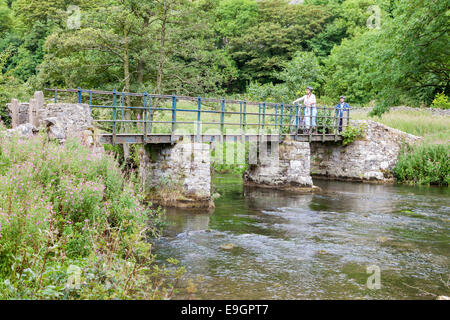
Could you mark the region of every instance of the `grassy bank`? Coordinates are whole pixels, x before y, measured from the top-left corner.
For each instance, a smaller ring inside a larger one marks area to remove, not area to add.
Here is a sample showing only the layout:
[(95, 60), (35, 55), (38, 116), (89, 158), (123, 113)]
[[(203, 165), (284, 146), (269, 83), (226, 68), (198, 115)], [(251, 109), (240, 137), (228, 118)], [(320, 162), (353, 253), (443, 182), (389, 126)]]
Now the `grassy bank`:
[[(62, 146), (41, 135), (27, 140), (0, 138), (0, 299), (149, 299), (170, 298), (175, 291), (170, 281), (177, 281), (184, 272), (183, 268), (156, 266), (151, 244), (147, 240), (159, 236), (163, 223), (161, 213), (142, 207), (136, 184), (124, 177), (114, 158), (104, 154), (94, 154), (75, 139), (69, 140)], [(4, 134), (4, 128), (0, 128), (0, 135)], [(173, 259), (168, 263), (177, 264)]]
[(352, 112), (352, 119), (370, 119), (411, 134), (424, 137), (423, 141), (419, 144), (415, 146), (411, 146), (403, 150), (394, 169), (394, 173), (398, 182), (412, 184), (439, 185), (449, 185), (450, 179), (450, 165), (449, 161), (450, 147), (450, 117), (446, 116), (433, 115), (428, 111), (419, 109), (415, 110), (392, 110), (384, 114), (380, 117), (369, 117), (368, 112), (364, 110), (356, 110)]
[(382, 123), (390, 127), (415, 135), (424, 137), (424, 144), (448, 144), (450, 140), (450, 117), (434, 115), (427, 111), (419, 109), (417, 111), (409, 110), (392, 110), (384, 114), (380, 117), (370, 117), (367, 111), (362, 109), (351, 111), (351, 119), (358, 120), (368, 120), (368, 119)]
[(450, 183), (450, 160), (449, 156), (450, 152), (450, 145), (430, 144), (432, 145), (423, 145), (413, 146), (406, 149), (403, 152), (399, 157), (394, 172), (397, 181), (410, 184), (436, 185), (443, 186), (448, 186)]

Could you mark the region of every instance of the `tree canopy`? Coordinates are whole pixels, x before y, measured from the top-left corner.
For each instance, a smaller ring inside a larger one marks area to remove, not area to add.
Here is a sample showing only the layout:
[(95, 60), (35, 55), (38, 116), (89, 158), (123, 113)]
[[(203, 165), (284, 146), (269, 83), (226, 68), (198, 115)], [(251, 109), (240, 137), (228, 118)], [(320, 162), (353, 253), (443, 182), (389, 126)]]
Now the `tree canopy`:
[(0, 51), (2, 59), (0, 78), (0, 116), (6, 118), (5, 103), (25, 92), (46, 87), (78, 87), (195, 95), (248, 95), (256, 99), (290, 101), (294, 95), (302, 94), (306, 85), (313, 85), (320, 101), (334, 101), (343, 93), (351, 104), (376, 104), (375, 113), (381, 113), (390, 106), (404, 104), (413, 106), (430, 105), (438, 93), (449, 95), (449, 1), (431, 0), (310, 0), (300, 1), (278, 0), (80, 0), (0, 0)]

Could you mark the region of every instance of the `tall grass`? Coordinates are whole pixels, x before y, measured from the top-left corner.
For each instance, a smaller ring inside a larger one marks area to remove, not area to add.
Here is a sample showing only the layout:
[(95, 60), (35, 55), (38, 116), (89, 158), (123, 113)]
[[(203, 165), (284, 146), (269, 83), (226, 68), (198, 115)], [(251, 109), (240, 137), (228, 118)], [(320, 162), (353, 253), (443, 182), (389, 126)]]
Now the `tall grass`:
[(384, 114), (380, 117), (370, 117), (367, 111), (359, 110), (351, 111), (351, 119), (359, 120), (357, 119), (365, 120), (370, 119), (411, 134), (424, 137), (424, 144), (447, 144), (450, 140), (450, 117), (434, 115), (427, 111), (417, 109), (417, 111), (409, 110), (392, 110)]
[[(125, 178), (112, 156), (94, 153), (79, 143), (77, 139), (69, 139), (63, 146), (51, 141), (44, 135), (25, 140), (17, 138), (5, 138), (4, 129), (0, 127), (0, 299), (114, 299), (143, 298), (147, 299), (168, 298), (174, 293), (174, 287), (167, 281), (168, 277), (178, 279), (184, 271), (181, 267), (168, 269), (155, 265), (151, 246), (148, 240), (159, 235), (162, 224), (161, 212), (149, 210), (141, 204), (141, 198), (137, 193), (137, 186)], [(175, 259), (169, 262), (176, 265)]]
[(404, 150), (402, 154), (399, 156), (398, 161), (394, 170), (394, 175), (398, 181), (413, 184), (418, 184), (435, 185), (448, 186), (450, 182), (450, 145), (420, 145), (418, 146), (414, 146)]

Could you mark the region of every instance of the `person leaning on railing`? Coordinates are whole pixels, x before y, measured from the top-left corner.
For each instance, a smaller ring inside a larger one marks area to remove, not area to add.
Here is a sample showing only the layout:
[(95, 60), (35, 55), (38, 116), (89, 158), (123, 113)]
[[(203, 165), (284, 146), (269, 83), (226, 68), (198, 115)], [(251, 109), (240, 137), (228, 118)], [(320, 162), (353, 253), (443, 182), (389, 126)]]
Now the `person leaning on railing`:
[(345, 96), (340, 96), (340, 103), (337, 104), (335, 108), (336, 110), (336, 118), (337, 118), (339, 123), (339, 127), (338, 128), (339, 132), (342, 132), (343, 121), (343, 117), (344, 111), (348, 111), (350, 109), (349, 105), (345, 102)]
[[(306, 128), (309, 134), (310, 130), (311, 126), (315, 133), (316, 127), (316, 118), (317, 114), (316, 101), (316, 96), (312, 93), (313, 89), (310, 85), (306, 89), (306, 95), (298, 99), (293, 102), (294, 105), (302, 101), (305, 104), (304, 123)], [(301, 109), (299, 109), (299, 113), (298, 117), (300, 117)]]

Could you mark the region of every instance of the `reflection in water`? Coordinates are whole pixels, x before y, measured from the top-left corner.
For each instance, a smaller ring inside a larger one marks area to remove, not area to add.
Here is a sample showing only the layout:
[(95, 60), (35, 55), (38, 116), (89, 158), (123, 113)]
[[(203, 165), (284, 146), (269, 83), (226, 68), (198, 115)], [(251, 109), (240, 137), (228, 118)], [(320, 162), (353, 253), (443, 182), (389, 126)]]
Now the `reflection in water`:
[[(315, 181), (324, 191), (319, 194), (299, 195), (275, 190), (255, 188), (244, 188), (239, 178), (218, 177), (215, 182), (215, 188), (222, 196), (215, 201), (216, 208), (212, 214), (200, 211), (173, 209), (168, 212), (168, 218), (173, 224), (157, 244), (157, 252), (161, 261), (169, 257), (178, 258), (187, 269), (189, 278), (201, 274), (205, 278), (195, 298), (216, 299), (270, 299), (425, 298), (417, 288), (440, 295), (450, 295), (449, 289), (445, 283), (449, 276), (449, 205), (450, 194), (448, 188), (424, 188), (321, 181)], [(378, 265), (381, 269), (381, 290), (371, 290), (366, 287), (368, 265)], [(219, 246), (232, 242), (236, 247), (228, 252)]]

